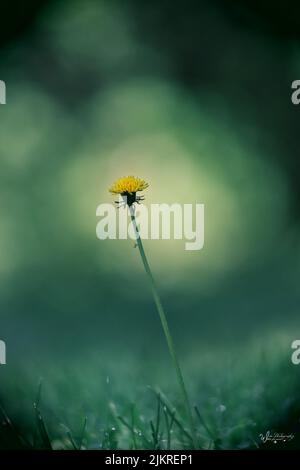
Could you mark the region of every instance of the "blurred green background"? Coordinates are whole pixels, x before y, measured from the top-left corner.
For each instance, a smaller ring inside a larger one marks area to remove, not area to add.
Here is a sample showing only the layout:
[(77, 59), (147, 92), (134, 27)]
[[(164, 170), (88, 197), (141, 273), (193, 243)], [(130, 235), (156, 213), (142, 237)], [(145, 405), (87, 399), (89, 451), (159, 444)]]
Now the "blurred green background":
[[(300, 270), (299, 219), (299, 109), (291, 103), (291, 82), (300, 76), (300, 12), (297, 3), (210, 1), (122, 1), (88, 0), (36, 2), (32, 0), (21, 6), (6, 2), (1, 4), (0, 77), (7, 85), (7, 105), (0, 107), (0, 337), (7, 343), (7, 365), (0, 368), (1, 397), (12, 411), (17, 406), (12, 390), (21, 396), (29, 382), (33, 394), (42, 375), (50, 387), (52, 374), (63, 379), (66, 369), (74, 367), (83, 385), (72, 390), (80, 403), (82, 391), (114, 374), (115, 387), (133, 387), (136, 383), (155, 384), (161, 380), (172, 389), (174, 378), (161, 329), (138, 253), (131, 241), (98, 241), (95, 235), (97, 205), (114, 201), (107, 189), (118, 176), (132, 174), (142, 177), (151, 185), (145, 193), (147, 203), (205, 203), (205, 245), (203, 251), (185, 251), (183, 241), (145, 241), (145, 247), (165, 305), (194, 401), (198, 399), (195, 383), (201, 384), (203, 363), (209, 355), (209, 374), (230, 368), (230, 360), (239, 360), (243, 369), (249, 362), (278, 364), (283, 356), (282, 370), (295, 380), (300, 372), (290, 362), (291, 342), (299, 337), (299, 274)], [(270, 381), (278, 384), (282, 371)], [(260, 375), (249, 381), (254, 387)], [(267, 350), (266, 357), (257, 353)]]

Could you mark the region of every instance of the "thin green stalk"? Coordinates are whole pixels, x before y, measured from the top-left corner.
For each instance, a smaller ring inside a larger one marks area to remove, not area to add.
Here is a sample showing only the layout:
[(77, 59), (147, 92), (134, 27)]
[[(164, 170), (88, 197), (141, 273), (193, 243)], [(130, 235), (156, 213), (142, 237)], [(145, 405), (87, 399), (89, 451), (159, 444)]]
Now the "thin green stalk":
[(136, 235), (136, 241), (142, 260), (146, 272), (149, 280), (154, 300), (160, 319), (167, 343), (170, 354), (172, 358), (183, 400), (190, 424), (193, 443), (195, 448), (197, 447), (195, 426), (190, 403), (180, 366), (176, 352), (173, 339), (169, 328), (167, 319), (151, 270), (143, 246), (137, 225), (133, 206), (129, 206), (131, 218)]

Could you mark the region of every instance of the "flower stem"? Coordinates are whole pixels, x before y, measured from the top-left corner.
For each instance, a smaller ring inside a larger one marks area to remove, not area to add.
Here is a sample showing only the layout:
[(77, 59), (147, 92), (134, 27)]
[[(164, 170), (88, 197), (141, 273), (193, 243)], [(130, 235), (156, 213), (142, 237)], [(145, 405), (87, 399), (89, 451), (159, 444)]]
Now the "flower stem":
[(129, 209), (131, 218), (136, 236), (136, 241), (146, 273), (149, 279), (154, 300), (160, 319), (167, 343), (169, 351), (173, 361), (179, 385), (182, 395), (190, 425), (192, 438), (194, 447), (197, 448), (195, 426), (190, 403), (183, 377), (178, 358), (176, 352), (173, 339), (169, 327), (167, 319), (155, 282), (144, 250), (136, 220), (133, 206), (130, 206)]

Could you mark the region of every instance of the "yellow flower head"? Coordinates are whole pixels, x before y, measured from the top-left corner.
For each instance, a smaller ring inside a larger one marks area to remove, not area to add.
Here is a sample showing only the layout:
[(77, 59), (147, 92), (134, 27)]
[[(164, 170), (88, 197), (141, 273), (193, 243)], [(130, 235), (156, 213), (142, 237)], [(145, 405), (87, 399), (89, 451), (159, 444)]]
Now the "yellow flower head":
[(112, 186), (109, 190), (111, 193), (118, 194), (125, 194), (127, 193), (132, 194), (137, 192), (138, 191), (142, 191), (148, 187), (148, 183), (141, 179), (133, 176), (125, 176), (127, 177), (122, 177), (117, 180)]
[[(133, 176), (129, 176), (125, 177), (120, 177), (112, 186), (109, 190), (110, 192), (115, 194), (119, 194), (123, 197), (125, 205), (127, 204), (130, 206), (135, 203), (140, 203), (144, 198), (135, 194), (139, 191), (142, 191), (148, 187), (148, 183), (141, 179)], [(121, 202), (115, 201), (119, 204)]]

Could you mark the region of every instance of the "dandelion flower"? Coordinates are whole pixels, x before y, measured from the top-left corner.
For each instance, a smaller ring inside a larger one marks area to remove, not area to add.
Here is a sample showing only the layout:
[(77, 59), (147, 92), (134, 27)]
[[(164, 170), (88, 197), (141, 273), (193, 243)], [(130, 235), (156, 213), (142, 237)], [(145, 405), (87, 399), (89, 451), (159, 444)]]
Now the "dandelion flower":
[(142, 191), (150, 185), (142, 179), (132, 176), (125, 176), (127, 177), (122, 177), (117, 180), (109, 189), (110, 192), (114, 194), (120, 194), (130, 207), (134, 202), (139, 203), (139, 201), (143, 200), (143, 197), (135, 195), (138, 191)]
[(172, 358), (186, 411), (190, 423), (192, 444), (196, 449), (197, 445), (195, 435), (195, 426), (190, 403), (174, 344), (169, 327), (166, 315), (156, 286), (148, 260), (145, 253), (135, 215), (135, 208), (134, 203), (139, 203), (144, 198), (135, 194), (139, 191), (142, 191), (148, 187), (148, 183), (141, 179), (133, 176), (120, 177), (112, 186), (109, 191), (114, 194), (122, 195), (123, 201), (116, 201), (119, 205), (123, 204), (128, 205), (132, 223), (136, 237), (136, 246), (138, 247), (145, 270), (148, 277), (154, 300), (161, 322), (170, 354)]

